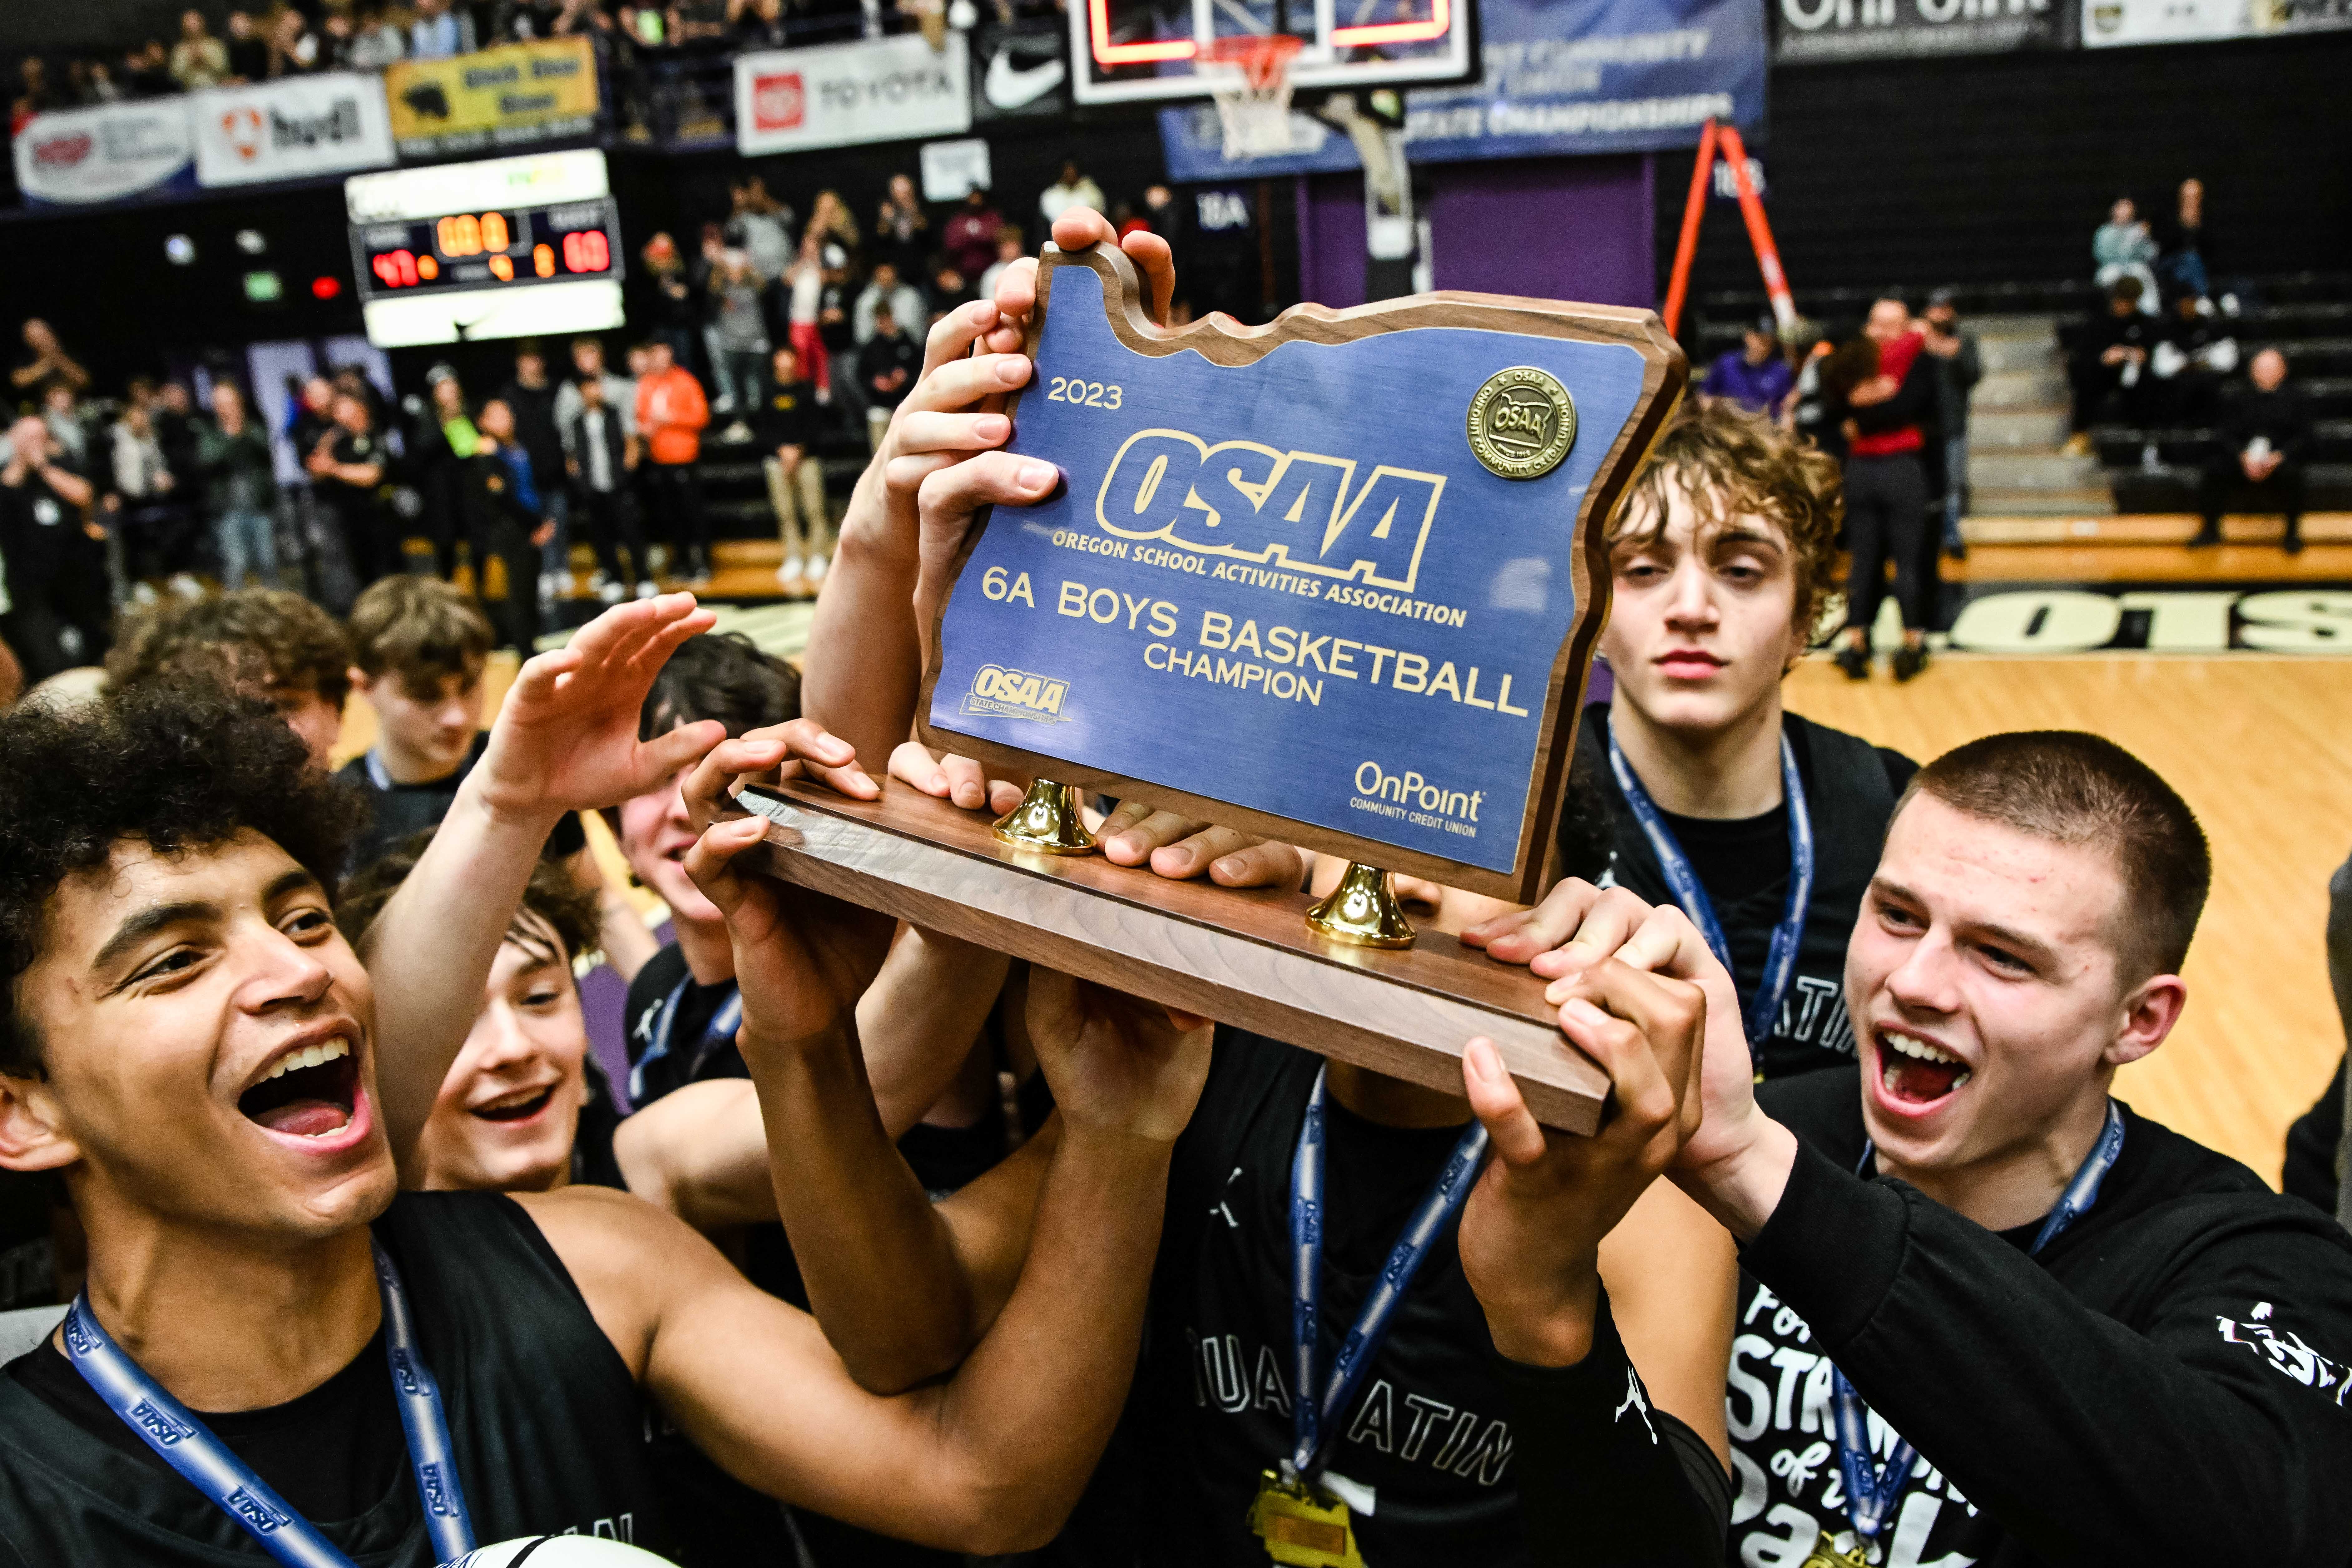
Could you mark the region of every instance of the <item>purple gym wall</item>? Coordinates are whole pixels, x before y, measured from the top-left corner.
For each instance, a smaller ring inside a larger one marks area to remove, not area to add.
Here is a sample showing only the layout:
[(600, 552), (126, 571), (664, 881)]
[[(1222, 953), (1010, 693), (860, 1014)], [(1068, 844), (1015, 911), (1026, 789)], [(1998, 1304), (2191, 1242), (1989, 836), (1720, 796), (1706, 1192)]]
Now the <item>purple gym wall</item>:
[[(1656, 271), (1654, 248), (1652, 161), (1646, 154), (1454, 163), (1427, 167), (1435, 287), (1654, 308)], [(1302, 297), (1337, 309), (1364, 302), (1365, 233), (1360, 174), (1300, 176), (1300, 271)]]

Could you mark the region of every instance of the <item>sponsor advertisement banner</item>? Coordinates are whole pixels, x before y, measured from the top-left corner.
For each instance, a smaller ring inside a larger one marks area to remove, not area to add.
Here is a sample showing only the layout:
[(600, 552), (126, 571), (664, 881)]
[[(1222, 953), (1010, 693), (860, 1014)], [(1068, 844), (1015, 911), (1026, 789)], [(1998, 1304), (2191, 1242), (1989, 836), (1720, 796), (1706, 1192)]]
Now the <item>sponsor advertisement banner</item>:
[(388, 68), (384, 79), (394, 138), (403, 157), (422, 157), (509, 147), (588, 134), (593, 128), (601, 100), (592, 47), (584, 37), (562, 37), (502, 46), (439, 60), (404, 60)]
[(936, 50), (918, 33), (860, 42), (741, 55), (734, 62), (739, 149), (745, 156), (862, 143), (961, 135), (972, 126), (971, 70), (964, 35), (950, 32), (944, 48)]
[(194, 153), (185, 100), (171, 98), (45, 113), (33, 117), (13, 139), (14, 167), (19, 189), (28, 203), (79, 205), (107, 202), (168, 186), (192, 185)]
[(1038, 119), (1063, 116), (1071, 106), (1066, 54), (1069, 31), (1057, 13), (1001, 21), (991, 16), (971, 30), (973, 118), (981, 122), (1011, 118)]
[(333, 73), (195, 92), (186, 100), (194, 131), (197, 178), (205, 186), (225, 186), (305, 177), (387, 165), (394, 162), (394, 145), (383, 80), (375, 75)]
[(2081, 42), (2093, 47), (2209, 41), (2352, 28), (2352, 0), (2082, 0)]
[(1805, 63), (2004, 51), (2074, 47), (2074, 0), (1778, 0), (1778, 32), (1773, 53), (1778, 63)]
[[(1711, 116), (1752, 130), (1764, 119), (1767, 58), (1761, 8), (1751, 0), (1482, 0), (1480, 15), (1483, 79), (1470, 85), (1409, 91), (1404, 135), (1411, 162), (1437, 163), (1473, 159), (1616, 153), (1695, 145), (1703, 121)], [(1206, 102), (1160, 111), (1163, 145), (1171, 178), (1187, 183), (1352, 169), (1360, 163), (1348, 134), (1300, 110), (1292, 113), (1292, 149), (1271, 158), (1226, 160), (1218, 112)]]

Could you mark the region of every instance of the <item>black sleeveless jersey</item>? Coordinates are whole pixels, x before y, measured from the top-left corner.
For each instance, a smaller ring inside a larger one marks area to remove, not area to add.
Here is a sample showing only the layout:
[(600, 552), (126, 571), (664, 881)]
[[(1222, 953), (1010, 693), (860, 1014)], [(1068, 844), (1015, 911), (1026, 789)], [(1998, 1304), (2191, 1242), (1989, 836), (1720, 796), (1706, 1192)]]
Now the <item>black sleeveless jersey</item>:
[[(1122, 1471), (1124, 1552), (1168, 1568), (1263, 1568), (1268, 1555), (1245, 1519), (1261, 1474), (1292, 1447), (1292, 1308), (1288, 1206), (1290, 1163), (1320, 1058), (1289, 1046), (1220, 1026), (1213, 1065), (1198, 1109), (1175, 1152), (1144, 1356), (1128, 1419), (1108, 1464)], [(1483, 1312), (1461, 1272), (1454, 1224), (1446, 1226), (1412, 1283), (1351, 1405), (1339, 1414), (1328, 1467), (1338, 1489), (1370, 1505), (1354, 1508), (1364, 1559), (1381, 1568), (1525, 1563), (1507, 1413), (1510, 1397), (1497, 1378)], [(1323, 1376), (1411, 1212), (1450, 1155), (1462, 1129), (1394, 1129), (1369, 1123), (1329, 1100), (1318, 1378)]]
[[(1843, 994), (1845, 952), (1897, 798), (1916, 767), (1907, 757), (1789, 713), (1782, 721), (1805, 792), (1815, 851), (1814, 880), (1792, 980), (1769, 1038), (1750, 1043), (1761, 1076), (1778, 1078), (1853, 1061), (1857, 1052)], [(1733, 977), (1743, 999), (1754, 996), (1788, 893), (1788, 850), (1784, 826), (1773, 838), (1773, 874), (1741, 879), (1745, 892), (1727, 900), (1701, 864), (1696, 867), (1729, 945)], [(1608, 704), (1593, 702), (1584, 710), (1577, 742), (1580, 772), (1589, 769), (1611, 812), (1611, 879), (1654, 905), (1675, 902), (1638, 820), (1618, 788), (1607, 759)]]
[[(524, 1209), (500, 1194), (402, 1193), (373, 1228), (404, 1276), (421, 1350), (442, 1394), (460, 1479), (478, 1545), (541, 1533), (604, 1536), (669, 1556), (671, 1540), (646, 1464), (645, 1405), (628, 1369), (596, 1323), (568, 1272)], [(16, 1568), (116, 1563), (205, 1568), (271, 1561), (246, 1532), (150, 1451), (129, 1451), (89, 1414), (114, 1419), (90, 1394), (89, 1410), (61, 1408), (19, 1370), (35, 1357), (58, 1355), (46, 1344), (0, 1375), (0, 1563)], [(434, 1568), (413, 1474), (405, 1461), (391, 1468), (389, 1489), (354, 1519), (311, 1521), (361, 1568)], [(368, 1401), (371, 1418), (396, 1428), (369, 1447), (404, 1448), (392, 1400)], [(388, 1384), (378, 1340), (376, 1373)]]

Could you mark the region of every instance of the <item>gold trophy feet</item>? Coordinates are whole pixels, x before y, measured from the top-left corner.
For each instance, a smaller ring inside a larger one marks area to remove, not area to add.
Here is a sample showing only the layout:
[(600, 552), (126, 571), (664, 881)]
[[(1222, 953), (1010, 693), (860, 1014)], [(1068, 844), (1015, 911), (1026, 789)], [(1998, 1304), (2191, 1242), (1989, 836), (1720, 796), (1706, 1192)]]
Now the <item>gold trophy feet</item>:
[(1078, 788), (1041, 778), (1034, 780), (1019, 805), (993, 825), (994, 837), (1003, 843), (1040, 853), (1072, 856), (1094, 853), (1098, 841), (1084, 826)]
[(1389, 872), (1360, 863), (1350, 863), (1334, 891), (1307, 912), (1307, 923), (1319, 934), (1339, 942), (1385, 949), (1405, 949), (1414, 945), (1414, 930), (1395, 896)]

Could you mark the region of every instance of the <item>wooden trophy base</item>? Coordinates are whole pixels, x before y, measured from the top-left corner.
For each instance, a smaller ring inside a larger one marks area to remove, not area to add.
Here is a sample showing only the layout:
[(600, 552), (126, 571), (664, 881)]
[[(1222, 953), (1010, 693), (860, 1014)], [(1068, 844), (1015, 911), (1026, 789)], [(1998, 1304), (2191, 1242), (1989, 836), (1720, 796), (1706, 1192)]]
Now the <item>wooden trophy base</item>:
[(1541, 982), (1524, 968), (1498, 963), (1444, 932), (1423, 931), (1411, 949), (1386, 951), (1340, 945), (1310, 932), (1304, 917), (1314, 900), (1299, 890), (1222, 889), (1203, 880), (1175, 882), (1099, 858), (1036, 855), (998, 842), (986, 817), (893, 784), (876, 803), (855, 802), (806, 784), (745, 784), (737, 802), (769, 821), (765, 843), (746, 864), (774, 878), (1127, 993), (1451, 1094), (1462, 1093), (1461, 1051), (1471, 1037), (1490, 1037), (1541, 1122), (1580, 1135), (1597, 1130), (1609, 1089), (1606, 1074), (1559, 1035)]

